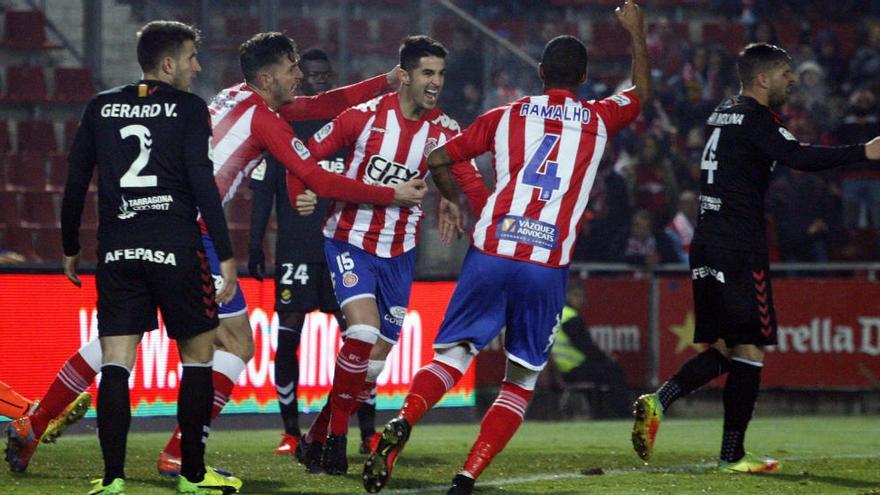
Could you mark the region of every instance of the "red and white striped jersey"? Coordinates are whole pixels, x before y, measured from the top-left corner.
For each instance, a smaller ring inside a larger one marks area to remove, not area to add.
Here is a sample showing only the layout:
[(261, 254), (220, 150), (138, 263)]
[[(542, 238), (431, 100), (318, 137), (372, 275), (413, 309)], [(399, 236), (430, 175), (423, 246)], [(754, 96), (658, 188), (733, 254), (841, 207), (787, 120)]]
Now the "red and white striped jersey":
[(564, 90), (550, 90), (543, 95), (526, 97), (483, 114), (467, 129), (446, 144), (446, 151), (453, 160), (468, 160), (490, 150), (494, 153), (495, 190), (489, 197), (472, 232), (472, 245), (487, 254), (552, 266), (565, 266), (569, 263), (582, 218), (603, 152), (612, 135), (636, 118), (641, 104), (633, 92), (626, 92), (598, 101), (585, 101)]
[[(431, 151), (459, 132), (459, 125), (437, 108), (427, 111), (416, 121), (405, 119), (400, 108), (398, 93), (394, 92), (377, 98), (345, 111), (315, 134), (309, 141), (309, 147), (316, 159), (321, 160), (331, 155), (341, 147), (348, 146), (352, 149), (346, 161), (345, 176), (365, 183), (380, 186), (391, 186), (415, 179), (424, 179), (428, 173), (426, 158)], [(324, 226), (324, 236), (349, 243), (374, 255), (386, 258), (400, 255), (416, 247), (419, 221), (423, 215), (421, 207), (405, 208), (336, 201), (330, 204)], [(453, 165), (453, 174), (477, 213), (485, 202), (488, 191), (474, 164), (468, 160)]]

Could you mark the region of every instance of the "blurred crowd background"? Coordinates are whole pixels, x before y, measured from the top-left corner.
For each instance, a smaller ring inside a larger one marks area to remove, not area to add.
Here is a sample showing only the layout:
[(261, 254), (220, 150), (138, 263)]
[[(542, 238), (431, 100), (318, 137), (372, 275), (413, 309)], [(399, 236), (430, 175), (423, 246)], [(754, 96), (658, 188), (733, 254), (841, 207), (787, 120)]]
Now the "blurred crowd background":
[[(195, 91), (207, 98), (239, 79), (236, 46), (258, 30), (285, 30), (303, 49), (318, 45), (332, 56), (337, 86), (383, 72), (395, 66), (399, 41), (408, 34), (427, 33), (443, 41), (450, 50), (441, 107), (464, 127), (486, 110), (541, 90), (535, 67), (545, 43), (558, 34), (573, 34), (584, 40), (590, 51), (588, 78), (579, 93), (585, 99), (603, 98), (627, 86), (630, 63), (628, 38), (611, 13), (617, 2), (606, 0), (512, 0), (408, 1), (336, 0), (321, 2), (272, 0), (232, 1), (137, 0), (66, 2), (0, 1), (7, 17), (4, 34), (4, 96), (0, 101), (0, 148), (4, 169), (0, 209), (3, 213), (3, 246), (31, 262), (57, 263), (60, 241), (51, 218), (32, 222), (31, 190), (15, 182), (33, 180), (33, 170), (40, 170), (43, 190), (57, 209), (63, 174), (63, 157), (83, 101), (60, 101), (55, 95), (66, 86), (57, 69), (71, 65), (89, 72), (95, 90), (126, 82), (138, 76), (132, 49), (136, 27), (153, 18), (174, 18), (199, 25), (206, 35), (201, 57), (205, 70)], [(632, 126), (617, 135), (602, 160), (576, 248), (575, 261), (629, 263), (642, 266), (685, 262), (698, 209), (700, 161), (705, 142), (704, 121), (719, 102), (739, 91), (734, 58), (748, 42), (770, 42), (784, 47), (791, 55), (799, 83), (781, 112), (789, 129), (800, 141), (829, 145), (862, 142), (880, 134), (880, 1), (720, 0), (643, 0), (656, 99)], [(868, 162), (810, 175), (778, 166), (766, 199), (772, 261), (798, 262), (880, 261), (880, 168)], [(434, 215), (438, 196), (434, 192), (424, 204), (428, 216), (422, 227), (418, 274), (424, 278), (454, 276), (466, 244), (441, 245)], [(47, 43), (61, 48), (24, 50), (10, 45), (10, 11), (43, 10)], [(9, 98), (16, 69), (38, 66), (46, 78), (44, 102)], [(239, 260), (245, 263), (250, 201), (246, 187), (244, 194), (231, 204), (229, 214)], [(39, 162), (24, 156), (28, 154), (27, 124), (49, 120), (55, 142)], [(492, 181), (491, 163), (485, 157), (478, 162), (488, 181)], [(81, 21), (76, 29), (61, 21), (79, 12)], [(271, 232), (267, 244), (269, 254), (275, 246)], [(92, 53), (97, 35), (101, 54)]]

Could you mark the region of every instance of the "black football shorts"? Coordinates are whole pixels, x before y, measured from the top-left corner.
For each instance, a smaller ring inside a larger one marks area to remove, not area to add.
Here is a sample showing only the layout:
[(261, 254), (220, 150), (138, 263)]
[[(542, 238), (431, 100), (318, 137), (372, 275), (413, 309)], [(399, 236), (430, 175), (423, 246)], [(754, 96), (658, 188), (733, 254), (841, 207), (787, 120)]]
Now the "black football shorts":
[(777, 325), (770, 278), (768, 257), (766, 253), (733, 250), (700, 244), (692, 244), (690, 254), (690, 262), (696, 321), (694, 342), (711, 344), (722, 338), (728, 347), (743, 344), (750, 344), (762, 346), (775, 345), (777, 341)]
[(186, 339), (215, 328), (219, 325), (214, 285), (207, 259), (202, 247), (158, 247), (154, 246), (101, 250), (96, 271), (96, 281), (98, 292), (98, 324), (99, 336), (137, 335), (157, 328), (157, 307), (160, 311), (169, 336), (174, 339)]
[(275, 309), (278, 313), (292, 312), (301, 313), (307, 313), (317, 310), (327, 313), (334, 313), (340, 310), (333, 288), (327, 263), (292, 263), (280, 263), (276, 266), (275, 285), (276, 300)]

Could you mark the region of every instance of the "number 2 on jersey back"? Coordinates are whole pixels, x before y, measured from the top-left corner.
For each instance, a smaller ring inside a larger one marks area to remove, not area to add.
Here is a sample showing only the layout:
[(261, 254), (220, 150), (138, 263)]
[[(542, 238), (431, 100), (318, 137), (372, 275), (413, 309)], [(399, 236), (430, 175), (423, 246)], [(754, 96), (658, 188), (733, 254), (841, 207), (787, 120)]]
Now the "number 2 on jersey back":
[(708, 184), (714, 184), (714, 173), (718, 167), (718, 163), (716, 159), (716, 151), (720, 137), (721, 128), (717, 127), (711, 134), (705, 146), (701, 159), (701, 170), (708, 170), (707, 181)]
[(157, 175), (148, 175), (140, 176), (139, 173), (147, 166), (150, 156), (152, 143), (150, 131), (147, 127), (137, 124), (133, 124), (120, 129), (120, 134), (123, 140), (133, 136), (138, 139), (140, 150), (138, 155), (125, 173), (120, 179), (120, 187), (126, 188), (143, 187), (153, 187), (157, 186)]
[[(538, 148), (529, 160), (523, 172), (522, 180), (523, 184), (535, 187), (540, 189), (539, 200), (544, 201), (548, 201), (551, 199), (553, 192), (559, 189), (561, 184), (561, 179), (557, 176), (558, 164), (555, 162), (547, 161), (548, 157), (560, 139), (560, 135), (545, 134)], [(540, 172), (541, 167), (546, 163), (544, 173)]]

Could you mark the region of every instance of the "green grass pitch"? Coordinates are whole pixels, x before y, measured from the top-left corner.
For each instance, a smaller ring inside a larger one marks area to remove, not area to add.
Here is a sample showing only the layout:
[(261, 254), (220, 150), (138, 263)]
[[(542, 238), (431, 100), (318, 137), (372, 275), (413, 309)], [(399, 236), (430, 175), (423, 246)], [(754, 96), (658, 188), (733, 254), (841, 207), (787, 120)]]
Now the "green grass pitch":
[[(554, 422), (528, 422), (477, 482), (478, 495), (514, 494), (709, 494), (880, 494), (880, 418), (876, 417), (785, 417), (759, 418), (752, 422), (746, 444), (752, 453), (774, 456), (783, 462), (779, 472), (766, 475), (734, 475), (717, 473), (711, 468), (717, 455), (721, 433), (721, 419), (666, 419), (660, 429), (654, 460), (646, 467), (632, 452), (629, 441), (630, 421)], [(364, 493), (360, 482), (361, 460), (353, 440), (349, 446), (350, 473), (344, 477), (310, 475), (292, 458), (272, 455), (280, 435), (276, 430), (234, 431), (213, 431), (208, 448), (208, 463), (232, 471), (244, 480), (243, 494), (341, 494)], [(449, 482), (463, 461), (476, 434), (478, 424), (459, 425), (419, 425), (395, 467), (391, 483), (383, 493), (444, 493)], [(0, 473), (0, 494), (85, 494), (90, 488), (88, 481), (101, 475), (101, 455), (95, 435), (72, 435), (60, 439), (57, 445), (41, 445), (26, 474)], [(132, 433), (129, 438), (127, 468), (129, 494), (174, 494), (173, 481), (159, 476), (155, 470), (156, 455), (168, 437), (159, 433)]]

